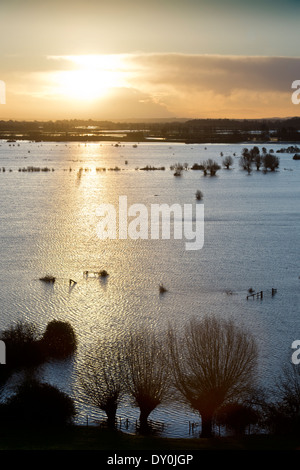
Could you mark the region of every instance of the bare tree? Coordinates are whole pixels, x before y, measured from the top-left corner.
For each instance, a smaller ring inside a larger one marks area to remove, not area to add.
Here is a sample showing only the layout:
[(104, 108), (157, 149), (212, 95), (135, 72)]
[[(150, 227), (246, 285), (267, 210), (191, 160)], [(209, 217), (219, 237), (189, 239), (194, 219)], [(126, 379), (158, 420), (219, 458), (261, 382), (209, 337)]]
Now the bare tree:
[(133, 399), (133, 404), (140, 409), (140, 430), (143, 432), (148, 429), (148, 418), (150, 414), (167, 396), (169, 386), (168, 375), (168, 363), (162, 343), (151, 331), (144, 330), (136, 333), (131, 333), (125, 347), (126, 376), (125, 377), (126, 389)]
[(220, 170), (221, 166), (218, 163), (211, 159), (208, 159), (202, 163), (201, 168), (203, 170), (205, 177), (209, 171), (210, 175), (211, 176), (215, 176), (217, 171)]
[(181, 174), (184, 169), (187, 170), (187, 167), (184, 167), (186, 166), (179, 163), (177, 163), (175, 164), (170, 166), (170, 169), (173, 170), (174, 170), (174, 176), (181, 176)]
[(182, 336), (178, 336), (171, 327), (169, 331), (169, 343), (170, 353), (174, 375), (174, 384), (189, 405), (201, 415), (202, 425), (202, 437), (208, 437), (212, 435), (212, 427), (214, 415), (220, 406), (231, 400), (235, 400), (247, 393), (253, 385), (255, 367), (257, 362), (257, 346), (252, 336), (244, 332), (231, 321), (218, 319), (214, 317), (206, 317), (201, 320), (192, 319), (187, 325)]
[(257, 154), (254, 159), (254, 160), (256, 167), (256, 168), (258, 172), (263, 162), (263, 157), (259, 154)]
[(245, 170), (250, 174), (252, 170), (252, 158), (250, 154), (246, 152), (243, 152), (243, 155), (240, 157), (239, 162), (239, 163), (243, 170)]
[(234, 162), (232, 157), (230, 156), (226, 156), (223, 160), (223, 164), (226, 169), (228, 169), (233, 165), (233, 161)]
[(78, 372), (80, 385), (89, 403), (97, 407), (106, 413), (107, 417), (107, 425), (111, 428), (115, 427), (116, 421), (116, 412), (123, 393), (123, 381), (120, 350), (118, 346), (109, 344), (109, 341), (103, 341), (99, 343), (87, 354), (83, 364)]
[(270, 399), (265, 401), (263, 409), (264, 413), (264, 423), (271, 434), (286, 435), (290, 435), (299, 436), (300, 420), (300, 373), (299, 366), (291, 363), (289, 365), (283, 367), (281, 373), (275, 382), (275, 386), (268, 392)]

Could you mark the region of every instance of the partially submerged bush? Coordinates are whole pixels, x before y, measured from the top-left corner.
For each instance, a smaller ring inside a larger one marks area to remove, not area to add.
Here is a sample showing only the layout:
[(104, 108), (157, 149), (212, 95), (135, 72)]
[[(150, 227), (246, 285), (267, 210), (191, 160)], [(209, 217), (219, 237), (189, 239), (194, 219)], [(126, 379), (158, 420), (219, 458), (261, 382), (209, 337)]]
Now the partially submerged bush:
[(221, 168), (219, 164), (213, 160), (212, 159), (208, 159), (208, 160), (203, 162), (199, 167), (203, 172), (204, 176), (206, 176), (209, 172), (210, 176), (215, 176), (217, 171)]
[(140, 168), (140, 170), (149, 171), (161, 170), (165, 170), (165, 167), (164, 166), (160, 167), (156, 167), (147, 165), (146, 167)]
[(201, 164), (195, 163), (194, 163), (191, 168), (193, 170), (202, 170), (203, 166)]
[(271, 153), (267, 153), (269, 154), (264, 155), (262, 160), (265, 170), (275, 171), (279, 166), (279, 158), (276, 156), (271, 154)]
[(107, 277), (108, 276), (108, 272), (106, 270), (102, 270), (99, 272), (99, 276), (102, 277)]
[(168, 291), (167, 290), (165, 286), (164, 287), (163, 283), (160, 283), (159, 287), (159, 291), (160, 293), (164, 293)]
[(46, 330), (40, 342), (42, 349), (44, 353), (45, 357), (49, 357), (57, 359), (65, 359), (76, 351), (77, 347), (77, 341), (75, 333), (70, 323), (58, 320), (54, 320), (48, 323)]
[(182, 171), (186, 168), (182, 165), (183, 164), (177, 163), (175, 164), (170, 166), (170, 168), (173, 172), (174, 170), (174, 176), (181, 176)]
[(54, 276), (50, 275), (47, 275), (45, 276), (40, 278), (41, 281), (48, 283), (53, 283), (57, 280), (56, 279)]
[(18, 321), (16, 324), (2, 331), (0, 335), (0, 339), (5, 342), (7, 362), (6, 367), (11, 370), (32, 366), (41, 363), (43, 359), (39, 346), (40, 333), (37, 327), (33, 323)]
[(199, 190), (197, 190), (195, 194), (196, 199), (198, 200), (202, 200), (203, 198), (203, 193)]

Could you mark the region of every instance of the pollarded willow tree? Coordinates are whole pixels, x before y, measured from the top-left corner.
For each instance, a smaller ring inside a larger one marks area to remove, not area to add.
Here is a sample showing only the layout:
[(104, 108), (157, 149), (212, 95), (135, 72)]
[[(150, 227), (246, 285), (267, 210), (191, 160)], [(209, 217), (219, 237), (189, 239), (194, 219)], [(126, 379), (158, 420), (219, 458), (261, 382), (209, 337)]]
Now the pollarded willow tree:
[(249, 392), (253, 387), (258, 355), (256, 342), (250, 334), (243, 331), (230, 320), (218, 319), (214, 317), (206, 317), (200, 320), (192, 319), (187, 325), (182, 335), (180, 337), (172, 327), (169, 331), (169, 348), (174, 377), (174, 385), (190, 406), (200, 414), (202, 425), (202, 437), (211, 437), (213, 421), (216, 412), (223, 404), (235, 401)]
[(221, 167), (218, 163), (211, 159), (209, 159), (205, 161), (198, 167), (203, 171), (205, 177), (209, 172), (210, 176), (215, 176), (217, 171), (221, 169)]
[(124, 383), (122, 371), (122, 362), (120, 354), (120, 346), (111, 343), (109, 340), (103, 340), (93, 347), (86, 356), (78, 372), (79, 380), (82, 390), (88, 402), (106, 413), (107, 417), (107, 424), (109, 428), (114, 428), (116, 424), (116, 415), (117, 409), (124, 391)]
[(234, 161), (232, 157), (230, 156), (226, 156), (225, 158), (224, 156), (223, 162), (222, 162), (225, 168), (228, 169), (233, 165)]
[(134, 405), (140, 409), (140, 432), (148, 431), (148, 418), (151, 412), (167, 398), (169, 390), (169, 374), (168, 361), (163, 343), (157, 338), (153, 331), (141, 330), (135, 333), (131, 333), (125, 345), (124, 353), (125, 367), (126, 371), (125, 376), (125, 384), (127, 393), (132, 397)]

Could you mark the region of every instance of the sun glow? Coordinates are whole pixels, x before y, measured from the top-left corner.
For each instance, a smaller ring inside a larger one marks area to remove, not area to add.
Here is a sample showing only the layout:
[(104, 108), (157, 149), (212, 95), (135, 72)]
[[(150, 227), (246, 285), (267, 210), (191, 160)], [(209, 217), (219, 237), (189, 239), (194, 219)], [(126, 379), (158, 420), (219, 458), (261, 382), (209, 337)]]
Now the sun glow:
[(85, 55), (83, 56), (66, 56), (52, 57), (50, 58), (67, 61), (69, 66), (71, 65), (71, 69), (66, 70), (62, 70), (55, 72), (53, 79), (56, 92), (64, 97), (74, 100), (91, 101), (104, 97), (109, 93), (111, 89), (116, 88), (125, 87), (127, 83), (126, 78), (128, 71), (124, 67), (121, 55), (108, 55), (104, 56), (92, 55)]

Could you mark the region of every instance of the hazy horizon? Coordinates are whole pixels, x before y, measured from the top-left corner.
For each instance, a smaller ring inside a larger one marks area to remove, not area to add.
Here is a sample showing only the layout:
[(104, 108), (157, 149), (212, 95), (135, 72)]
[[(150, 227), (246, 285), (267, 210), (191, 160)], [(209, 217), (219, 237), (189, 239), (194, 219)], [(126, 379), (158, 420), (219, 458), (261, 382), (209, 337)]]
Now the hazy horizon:
[(0, 119), (0, 121), (7, 122), (11, 121), (16, 122), (24, 123), (25, 122), (29, 123), (32, 122), (42, 122), (49, 123), (47, 122), (68, 121), (83, 121), (87, 123), (90, 122), (108, 122), (117, 124), (120, 123), (128, 123), (132, 124), (137, 123), (163, 123), (182, 122), (186, 122), (196, 120), (202, 120), (213, 121), (220, 120), (227, 121), (225, 120), (236, 121), (276, 121), (274, 120), (282, 121), (299, 118), (300, 116), (293, 115), (280, 117), (277, 116), (257, 118), (220, 118), (216, 117), (212, 118), (200, 117), (191, 117), (187, 118), (174, 116), (169, 118), (164, 117), (138, 118), (127, 118), (113, 119), (103, 118), (99, 119), (97, 118), (93, 119), (88, 117), (86, 118), (77, 117), (60, 119), (56, 119), (55, 117), (51, 119), (21, 119), (23, 118), (15, 119), (8, 118), (6, 119)]

